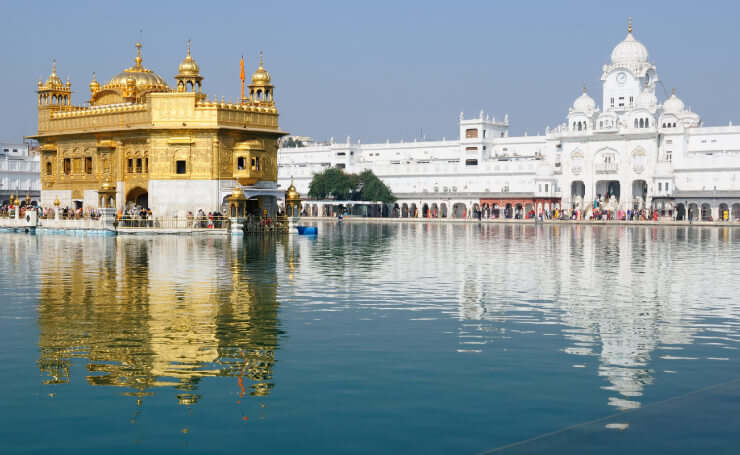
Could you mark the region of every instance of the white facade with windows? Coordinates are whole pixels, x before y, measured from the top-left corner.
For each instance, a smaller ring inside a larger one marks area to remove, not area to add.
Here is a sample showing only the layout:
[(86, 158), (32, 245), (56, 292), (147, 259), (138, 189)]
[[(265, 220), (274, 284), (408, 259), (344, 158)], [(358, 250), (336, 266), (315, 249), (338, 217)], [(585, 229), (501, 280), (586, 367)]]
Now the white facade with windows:
[(647, 49), (632, 36), (631, 25), (626, 38), (613, 49), (610, 62), (602, 67), (602, 108), (584, 91), (570, 107), (566, 122), (552, 129), (547, 128), (545, 136), (513, 137), (508, 135), (509, 117), (500, 120), (480, 113), (479, 117), (471, 119), (460, 116), (460, 139), (449, 141), (374, 144), (338, 143), (309, 147), (279, 149), (278, 181), (287, 188), (292, 178), (299, 192), (306, 194), (312, 176), (330, 166), (356, 173), (368, 168), (389, 185), (400, 201), (439, 203), (456, 201), (466, 205), (469, 211), (478, 200), (501, 198), (515, 192), (523, 198), (558, 197), (560, 207), (590, 210), (597, 199), (601, 207), (612, 211), (648, 208), (660, 210), (662, 215), (685, 220), (688, 213), (696, 219), (722, 219), (726, 211), (731, 219), (740, 219), (740, 126), (704, 127), (699, 115), (688, 109), (675, 92), (661, 103), (656, 95), (656, 86), (660, 81), (655, 65), (649, 62)]
[(25, 196), (30, 194), (32, 200), (38, 201), (40, 194), (40, 177), (39, 158), (38, 154), (32, 152), (28, 144), (0, 143), (0, 204), (4, 204), (9, 200), (11, 195), (18, 195), (19, 199), (25, 200)]

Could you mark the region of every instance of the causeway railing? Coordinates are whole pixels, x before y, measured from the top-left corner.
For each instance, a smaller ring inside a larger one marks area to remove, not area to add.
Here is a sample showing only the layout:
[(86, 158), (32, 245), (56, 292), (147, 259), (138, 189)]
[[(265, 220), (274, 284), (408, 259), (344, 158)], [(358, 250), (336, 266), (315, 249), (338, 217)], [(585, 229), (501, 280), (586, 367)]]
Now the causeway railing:
[(149, 218), (145, 219), (136, 217), (121, 216), (118, 220), (118, 229), (151, 229), (155, 230), (160, 229), (165, 230), (222, 229), (229, 229), (229, 219), (224, 217), (202, 218), (204, 217), (182, 218)]

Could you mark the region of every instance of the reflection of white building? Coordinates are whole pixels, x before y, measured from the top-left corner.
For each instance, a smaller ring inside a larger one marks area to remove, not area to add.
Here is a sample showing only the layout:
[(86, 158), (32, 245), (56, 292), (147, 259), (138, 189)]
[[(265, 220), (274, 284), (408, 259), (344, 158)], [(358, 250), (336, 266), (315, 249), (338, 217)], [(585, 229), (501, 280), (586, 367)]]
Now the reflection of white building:
[(34, 153), (28, 144), (20, 144), (0, 143), (0, 204), (9, 200), (11, 195), (18, 195), (19, 199), (24, 200), (26, 195), (29, 194), (33, 200), (38, 200), (40, 194), (39, 159), (38, 154)]
[[(556, 206), (589, 208), (594, 199), (601, 198), (603, 205), (613, 210), (650, 207), (666, 210), (663, 214), (685, 219), (687, 207), (693, 216), (718, 219), (726, 209), (732, 218), (740, 218), (740, 181), (735, 180), (740, 168), (740, 126), (703, 127), (699, 115), (691, 111), (675, 93), (668, 95), (663, 87), (654, 64), (649, 62), (647, 48), (633, 37), (630, 25), (626, 38), (613, 49), (610, 63), (602, 67), (602, 104), (600, 108), (585, 89), (569, 109), (566, 122), (553, 129), (547, 128), (544, 136), (514, 137), (508, 136), (509, 116), (501, 120), (482, 114), (473, 119), (460, 117), (460, 139), (447, 141), (373, 144), (343, 143), (279, 150), (279, 179), (285, 188), (292, 177), (299, 192), (306, 194), (312, 175), (331, 166), (353, 172), (370, 169), (387, 183), (398, 197), (400, 205), (420, 204), (418, 208), (438, 206), (441, 215), (454, 216), (476, 204), (503, 204), (516, 201), (545, 209)], [(661, 104), (656, 93), (664, 92), (664, 100)]]

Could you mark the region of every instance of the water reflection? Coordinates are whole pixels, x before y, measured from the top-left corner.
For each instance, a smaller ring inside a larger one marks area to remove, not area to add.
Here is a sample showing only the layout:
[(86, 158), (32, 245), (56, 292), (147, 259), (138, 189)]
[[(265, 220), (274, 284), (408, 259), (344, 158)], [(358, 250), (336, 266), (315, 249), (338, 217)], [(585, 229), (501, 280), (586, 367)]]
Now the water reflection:
[(156, 387), (172, 387), (179, 403), (189, 405), (200, 401), (199, 382), (206, 376), (235, 376), (240, 397), (246, 395), (267, 396), (274, 385), (273, 368), (280, 335), (278, 316), (276, 258), (280, 244), (271, 239), (251, 238), (240, 240), (168, 236), (145, 238), (121, 236), (107, 240), (45, 235), (41, 265), (38, 315), (40, 356), (38, 363), (45, 383), (65, 383), (73, 380), (73, 362), (84, 362), (87, 372), (85, 379), (90, 385), (119, 386), (130, 390), (124, 393), (141, 397), (152, 394)]
[[(607, 403), (621, 410), (639, 407), (644, 388), (654, 383), (655, 372), (653, 366), (656, 356), (668, 360), (686, 360), (680, 353), (684, 346), (711, 339), (713, 345), (734, 349), (740, 341), (739, 311), (733, 303), (736, 290), (729, 277), (727, 265), (738, 252), (739, 229), (648, 228), (586, 226), (563, 226), (545, 227), (492, 225), (479, 227), (479, 238), (491, 242), (493, 265), (480, 260), (474, 265), (469, 263), (460, 279), (463, 284), (458, 296), (460, 319), (467, 321), (548, 325), (554, 323), (564, 326), (560, 332), (572, 344), (563, 350), (570, 355), (598, 358), (598, 373), (608, 382), (601, 388), (614, 392)], [(475, 241), (478, 236), (468, 228), (464, 238)], [(706, 264), (706, 257), (717, 257), (716, 266)], [(482, 323), (476, 327), (482, 332), (493, 333)], [(724, 333), (723, 340), (714, 339), (717, 331)], [(470, 336), (470, 324), (460, 336)]]

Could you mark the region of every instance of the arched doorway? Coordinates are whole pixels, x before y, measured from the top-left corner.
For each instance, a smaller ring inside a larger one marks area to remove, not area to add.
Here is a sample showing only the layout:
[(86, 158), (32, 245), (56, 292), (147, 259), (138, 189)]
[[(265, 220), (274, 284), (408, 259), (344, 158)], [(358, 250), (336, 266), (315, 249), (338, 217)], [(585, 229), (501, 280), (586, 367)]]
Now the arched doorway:
[(690, 203), (688, 208), (688, 212), (689, 220), (697, 220), (699, 215), (699, 209), (697, 204), (695, 203)]
[(731, 216), (731, 220), (735, 221), (740, 220), (740, 203), (736, 203), (732, 205)]
[(398, 205), (396, 202), (393, 206), (393, 217), (397, 218), (401, 216), (399, 203)]
[(686, 218), (686, 208), (684, 204), (683, 203), (679, 203), (676, 208), (676, 220), (678, 221), (685, 220)]
[(701, 207), (701, 220), (704, 221), (711, 221), (712, 217), (711, 207), (709, 203), (703, 203)]
[(415, 203), (412, 203), (409, 208), (409, 216), (414, 218), (418, 216), (418, 211), (417, 207)]
[(440, 206), (440, 217), (443, 218), (447, 218), (447, 205), (446, 203), (442, 203)]
[(633, 208), (636, 210), (640, 210), (644, 207), (646, 199), (648, 187), (646, 180), (634, 180), (632, 184), (633, 204)]
[(428, 204), (424, 203), (422, 206), (421, 212), (421, 216), (425, 218), (427, 218), (429, 214), (429, 208)]
[(431, 217), (434, 218), (438, 218), (439, 216), (439, 208), (437, 204), (438, 203), (432, 203), (431, 210)]
[(463, 203), (455, 203), (452, 207), (452, 214), (453, 218), (463, 218), (466, 214), (466, 205)]
[(126, 198), (126, 208), (128, 209), (136, 207), (147, 209), (149, 208), (148, 203), (148, 191), (141, 187), (135, 187), (128, 191)]
[[(722, 202), (719, 206), (718, 219), (723, 221), (727, 220), (728, 222), (731, 218), (729, 211), (729, 209), (728, 204)], [(726, 212), (727, 217), (725, 220), (725, 213)]]
[(404, 203), (402, 206), (401, 211), (401, 215), (404, 219), (405, 218), (409, 217), (409, 209), (408, 204)]
[(571, 185), (571, 197), (573, 208), (580, 208), (583, 202), (583, 198), (585, 197), (585, 183), (582, 181), (573, 181)]
[(533, 210), (533, 206), (531, 203), (527, 203), (525, 206), (524, 213), (525, 211), (525, 218), (530, 218), (530, 216), (534, 217)]
[(513, 212), (513, 208), (511, 203), (507, 203), (505, 206), (504, 213), (505, 218), (512, 218), (514, 214)]

